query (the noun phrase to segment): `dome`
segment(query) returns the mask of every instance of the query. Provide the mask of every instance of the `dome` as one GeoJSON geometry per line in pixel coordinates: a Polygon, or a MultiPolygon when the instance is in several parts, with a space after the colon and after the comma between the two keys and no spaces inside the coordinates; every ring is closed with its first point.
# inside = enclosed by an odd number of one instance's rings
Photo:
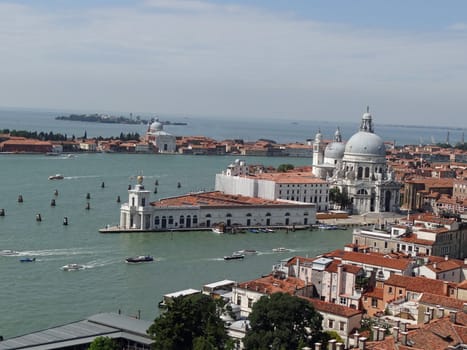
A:
{"type": "Polygon", "coordinates": [[[345,154],[367,155],[374,156],[386,156],[386,149],[383,141],[381,137],[371,132],[359,131],[350,138],[347,143],[345,147],[345,154]]]}
{"type": "Polygon", "coordinates": [[[327,158],[338,159],[342,159],[344,154],[345,148],[345,147],[344,143],[340,142],[330,142],[326,147],[324,153],[324,157],[327,158]]]}
{"type": "Polygon", "coordinates": [[[153,132],[159,131],[163,130],[163,124],[157,120],[153,122],[150,126],[150,131],[153,132]]]}

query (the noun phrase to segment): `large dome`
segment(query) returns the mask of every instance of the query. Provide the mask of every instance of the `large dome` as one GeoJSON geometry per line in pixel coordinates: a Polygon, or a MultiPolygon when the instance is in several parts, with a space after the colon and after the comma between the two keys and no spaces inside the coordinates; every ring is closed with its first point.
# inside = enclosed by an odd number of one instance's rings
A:
{"type": "Polygon", "coordinates": [[[344,154],[345,148],[345,147],[344,143],[340,142],[330,142],[326,147],[324,153],[324,157],[327,158],[338,159],[342,159],[344,154]]]}
{"type": "Polygon", "coordinates": [[[359,131],[350,138],[347,143],[345,147],[345,154],[365,155],[376,156],[386,156],[386,151],[384,143],[381,137],[371,132],[359,131]]]}
{"type": "Polygon", "coordinates": [[[155,132],[163,130],[163,124],[157,120],[153,122],[150,126],[150,130],[151,132],[155,132]]]}

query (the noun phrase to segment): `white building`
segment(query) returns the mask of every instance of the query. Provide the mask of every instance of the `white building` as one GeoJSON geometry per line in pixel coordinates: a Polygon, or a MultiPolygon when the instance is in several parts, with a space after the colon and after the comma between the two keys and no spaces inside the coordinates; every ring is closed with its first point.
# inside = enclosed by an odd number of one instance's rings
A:
{"type": "Polygon", "coordinates": [[[163,130],[163,124],[157,120],[150,125],[147,134],[147,138],[148,142],[152,143],[156,149],[160,153],[176,153],[176,137],[168,133],[163,130]]]}
{"type": "Polygon", "coordinates": [[[249,169],[245,162],[238,160],[228,166],[226,170],[216,176],[215,190],[234,195],[237,194],[241,195],[261,198],[271,200],[284,200],[308,203],[314,203],[318,211],[327,211],[329,207],[329,188],[328,183],[324,180],[313,176],[310,172],[302,171],[277,172],[271,173],[261,172],[253,174],[249,174],[249,169]]]}
{"type": "Polygon", "coordinates": [[[335,140],[326,146],[319,131],[313,145],[313,174],[328,179],[330,187],[338,187],[342,193],[346,193],[351,202],[351,207],[354,214],[361,214],[371,212],[393,212],[399,209],[401,183],[394,181],[392,172],[386,165],[386,148],[382,139],[374,133],[371,115],[368,110],[363,115],[360,130],[350,138],[344,146],[342,142],[339,130],[335,133],[335,140]]]}
{"type": "Polygon", "coordinates": [[[235,226],[279,226],[310,225],[316,223],[316,208],[314,204],[279,200],[269,200],[238,195],[229,195],[217,191],[193,193],[181,196],[162,199],[156,202],[150,202],[150,191],[145,190],[143,184],[143,177],[139,175],[137,185],[128,190],[129,196],[129,201],[121,206],[120,215],[120,224],[117,230],[137,230],[156,231],[160,230],[209,228],[221,223],[228,227],[235,226]]]}

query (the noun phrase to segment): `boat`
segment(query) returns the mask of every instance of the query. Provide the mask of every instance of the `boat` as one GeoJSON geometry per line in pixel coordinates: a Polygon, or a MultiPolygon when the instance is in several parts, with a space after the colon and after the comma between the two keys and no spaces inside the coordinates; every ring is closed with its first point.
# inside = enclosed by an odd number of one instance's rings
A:
{"type": "Polygon", "coordinates": [[[73,263],[69,263],[71,264],[64,265],[61,269],[65,271],[75,271],[84,269],[84,266],[79,264],[73,263]]]}
{"type": "Polygon", "coordinates": [[[221,234],[225,233],[225,224],[223,223],[219,223],[221,224],[216,224],[211,227],[212,232],[219,234],[221,234]]]}
{"type": "Polygon", "coordinates": [[[14,256],[19,255],[19,252],[12,250],[7,249],[5,250],[0,250],[0,256],[14,256]]]}
{"type": "Polygon", "coordinates": [[[242,249],[244,250],[240,250],[236,252],[236,253],[244,255],[251,255],[258,254],[258,252],[256,250],[252,249],[242,249]]]}
{"type": "Polygon", "coordinates": [[[137,263],[150,262],[154,261],[154,258],[151,256],[147,255],[143,255],[141,256],[131,257],[125,258],[125,262],[128,263],[137,263]]]}
{"type": "Polygon", "coordinates": [[[49,178],[47,179],[52,180],[60,180],[64,179],[64,176],[60,174],[57,174],[49,176],[49,178]]]}
{"type": "Polygon", "coordinates": [[[20,258],[20,262],[35,262],[36,260],[36,258],[22,257],[24,258],[20,258]]]}
{"type": "Polygon", "coordinates": [[[278,247],[280,248],[273,248],[272,251],[275,252],[289,252],[290,250],[290,249],[282,247],[278,247]]]}
{"type": "Polygon", "coordinates": [[[319,226],[318,224],[318,229],[325,230],[336,230],[340,228],[335,225],[324,224],[320,224],[319,226]]]}
{"type": "Polygon", "coordinates": [[[223,259],[226,260],[233,260],[244,259],[245,255],[240,253],[241,252],[234,252],[230,255],[226,256],[225,255],[223,259]]]}

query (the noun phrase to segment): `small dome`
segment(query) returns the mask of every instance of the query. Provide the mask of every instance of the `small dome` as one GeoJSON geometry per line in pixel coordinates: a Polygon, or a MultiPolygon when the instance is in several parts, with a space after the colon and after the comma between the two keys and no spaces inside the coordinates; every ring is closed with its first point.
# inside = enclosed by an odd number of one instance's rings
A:
{"type": "Polygon", "coordinates": [[[376,156],[386,156],[386,149],[383,141],[381,137],[371,132],[359,131],[350,138],[347,143],[345,147],[345,154],[367,155],[376,156]]]}
{"type": "Polygon", "coordinates": [[[345,144],[341,142],[330,142],[326,147],[324,153],[324,157],[327,158],[337,159],[339,160],[343,158],[345,149],[345,144]]]}
{"type": "Polygon", "coordinates": [[[163,124],[157,120],[153,122],[150,126],[150,130],[151,132],[162,131],[163,129],[163,124]]]}

